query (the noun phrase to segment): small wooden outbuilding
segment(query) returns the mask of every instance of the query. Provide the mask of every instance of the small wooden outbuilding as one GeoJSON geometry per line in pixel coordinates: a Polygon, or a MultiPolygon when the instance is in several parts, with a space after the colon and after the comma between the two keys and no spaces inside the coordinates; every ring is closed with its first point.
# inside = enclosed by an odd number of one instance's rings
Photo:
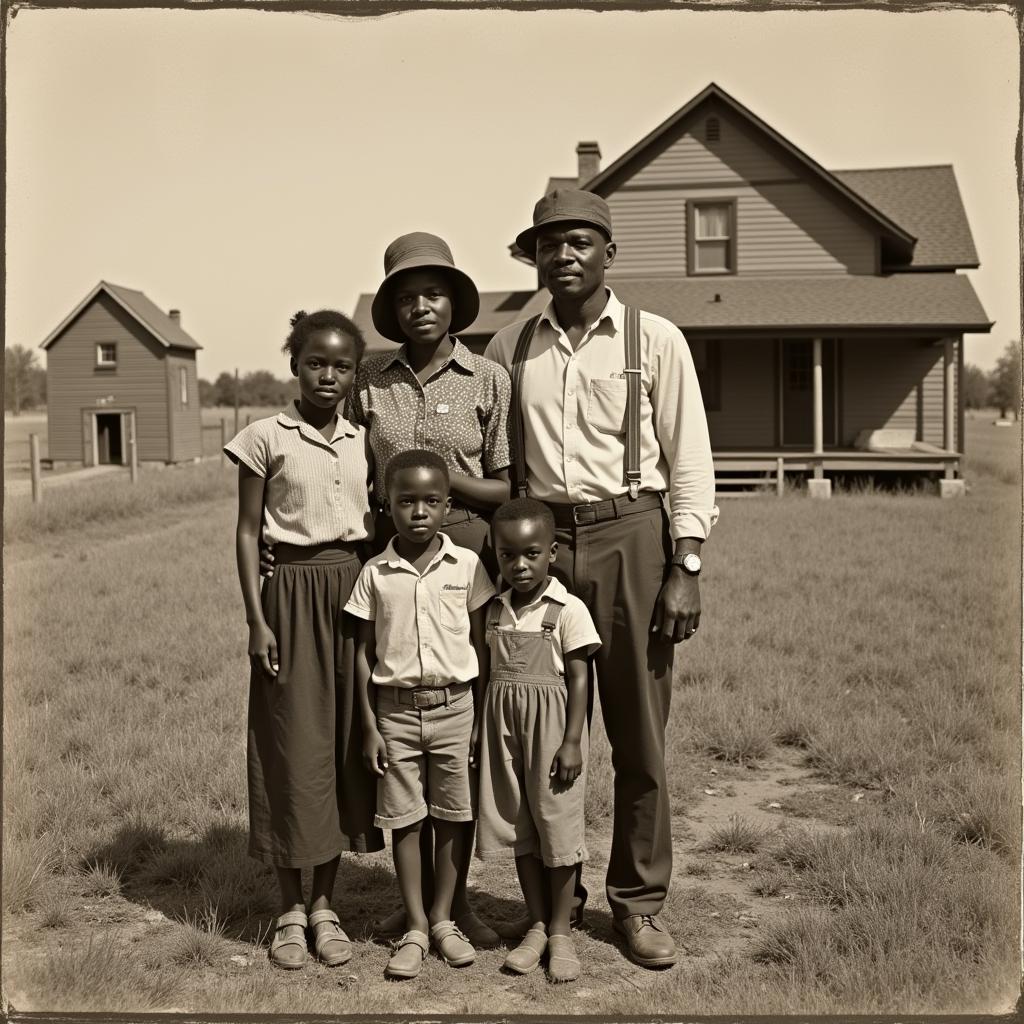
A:
{"type": "Polygon", "coordinates": [[[200,458],[202,437],[196,359],[200,345],[182,329],[179,310],[162,311],[141,292],[101,281],[40,345],[47,353],[48,456],[52,462],[76,462],[88,466],[100,464],[126,464],[129,460],[129,427],[134,412],[138,461],[172,463],[200,458]]]}

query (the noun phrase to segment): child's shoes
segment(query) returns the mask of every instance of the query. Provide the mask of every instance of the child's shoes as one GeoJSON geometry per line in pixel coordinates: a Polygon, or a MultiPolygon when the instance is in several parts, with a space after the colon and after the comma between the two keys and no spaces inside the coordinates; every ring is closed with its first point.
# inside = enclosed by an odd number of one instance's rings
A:
{"type": "Polygon", "coordinates": [[[551,982],[558,983],[575,981],[580,975],[581,965],[575,950],[572,938],[568,935],[553,934],[548,937],[548,977],[551,982]]]}
{"type": "Polygon", "coordinates": [[[387,963],[385,970],[385,976],[389,978],[404,979],[410,979],[418,976],[423,962],[429,949],[429,937],[424,933],[417,930],[410,930],[404,934],[398,942],[395,951],[387,963]]]}
{"type": "Polygon", "coordinates": [[[282,969],[298,969],[304,966],[308,953],[305,932],[309,922],[306,913],[300,909],[280,914],[275,923],[275,930],[269,952],[269,958],[272,964],[282,969]],[[303,929],[297,934],[286,934],[286,929],[297,927],[303,929]]]}
{"type": "Polygon", "coordinates": [[[449,966],[460,967],[472,964],[475,959],[475,949],[453,921],[449,920],[432,925],[430,929],[430,935],[435,947],[442,958],[449,966]]]}
{"type": "Polygon", "coordinates": [[[318,959],[328,967],[339,966],[349,961],[352,955],[351,941],[340,925],[340,921],[336,913],[329,909],[320,909],[309,914],[308,922],[313,931],[315,948],[318,959]]]}
{"type": "Polygon", "coordinates": [[[541,924],[536,924],[529,928],[519,945],[508,953],[504,962],[505,968],[519,974],[529,974],[538,967],[549,942],[545,926],[541,924]]]}
{"type": "Polygon", "coordinates": [[[459,931],[463,933],[474,948],[490,949],[498,946],[501,940],[497,932],[477,916],[472,910],[455,919],[455,923],[459,931]]]}

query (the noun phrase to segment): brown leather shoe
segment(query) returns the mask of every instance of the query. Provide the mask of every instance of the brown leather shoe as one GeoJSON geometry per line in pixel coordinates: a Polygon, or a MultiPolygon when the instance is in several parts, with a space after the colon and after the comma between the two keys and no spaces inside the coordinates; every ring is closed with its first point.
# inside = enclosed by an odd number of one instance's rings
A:
{"type": "Polygon", "coordinates": [[[628,957],[635,963],[646,968],[668,967],[677,963],[677,951],[672,937],[654,915],[631,915],[621,919],[614,919],[614,929],[625,937],[628,957]]]}

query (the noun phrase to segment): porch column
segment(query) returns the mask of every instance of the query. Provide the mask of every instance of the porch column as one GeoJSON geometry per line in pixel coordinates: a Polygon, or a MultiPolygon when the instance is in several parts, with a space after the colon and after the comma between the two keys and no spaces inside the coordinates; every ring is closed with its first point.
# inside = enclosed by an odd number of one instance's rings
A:
{"type": "Polygon", "coordinates": [[[831,480],[823,478],[823,385],[822,354],[822,339],[816,336],[813,340],[813,372],[812,376],[813,392],[813,479],[808,481],[808,495],[813,498],[829,498],[831,493],[831,480]]]}
{"type": "Polygon", "coordinates": [[[943,432],[943,449],[951,452],[955,447],[955,419],[956,409],[954,399],[954,393],[956,366],[954,350],[954,340],[947,337],[944,341],[944,357],[943,432]]]}

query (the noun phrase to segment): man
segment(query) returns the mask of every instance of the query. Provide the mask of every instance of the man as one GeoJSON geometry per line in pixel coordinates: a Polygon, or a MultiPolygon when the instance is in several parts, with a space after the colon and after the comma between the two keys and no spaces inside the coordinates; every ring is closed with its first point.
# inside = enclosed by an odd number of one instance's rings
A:
{"type": "Polygon", "coordinates": [[[513,373],[513,436],[521,431],[516,458],[530,496],[546,502],[555,512],[559,550],[554,572],[590,609],[603,643],[596,657],[597,682],[614,771],[614,825],[606,887],[617,930],[624,936],[631,960],[645,967],[669,967],[678,957],[672,938],[658,918],[668,891],[672,861],[671,821],[665,765],[665,732],[670,706],[674,645],[692,636],[700,626],[699,550],[718,514],[707,425],[693,361],[680,330],[661,317],[641,311],[632,319],[640,350],[630,361],[624,352],[629,313],[604,283],[615,256],[610,210],[602,197],[588,192],[559,188],[536,203],[532,225],[516,238],[518,246],[535,256],[540,278],[553,297],[530,333],[531,321],[508,326],[495,335],[485,353],[513,373]],[[632,400],[639,423],[630,424],[629,377],[641,380],[632,400]]]}

